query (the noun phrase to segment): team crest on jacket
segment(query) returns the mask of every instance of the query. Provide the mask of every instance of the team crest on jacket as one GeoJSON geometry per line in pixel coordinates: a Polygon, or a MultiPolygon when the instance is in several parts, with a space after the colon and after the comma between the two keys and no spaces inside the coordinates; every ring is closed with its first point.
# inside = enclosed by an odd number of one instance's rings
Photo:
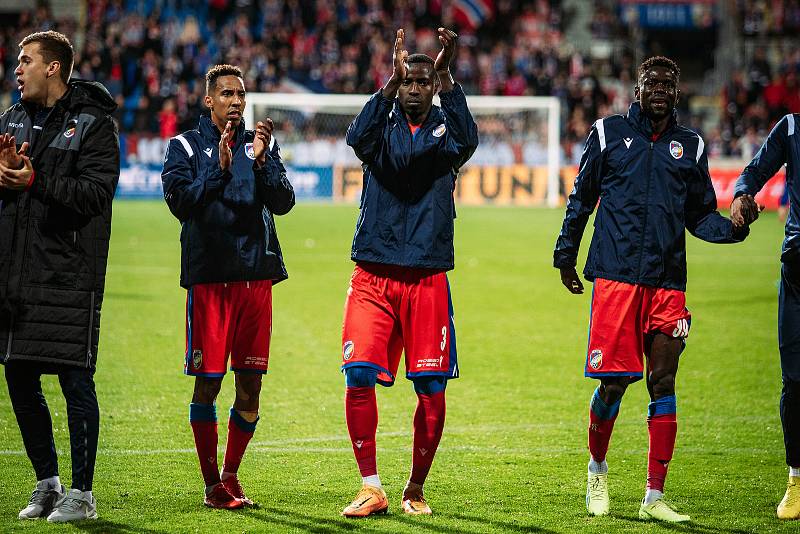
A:
{"type": "Polygon", "coordinates": [[[193,351],[192,356],[192,361],[193,365],[196,370],[200,368],[202,363],[202,351],[198,349],[197,349],[193,351]]]}
{"type": "Polygon", "coordinates": [[[602,351],[599,349],[595,349],[590,353],[589,360],[589,364],[592,368],[596,370],[600,368],[602,364],[602,351]]]}
{"type": "Polygon", "coordinates": [[[344,343],[343,350],[343,359],[346,361],[351,359],[353,355],[354,351],[354,342],[349,340],[344,343]]]}
{"type": "Polygon", "coordinates": [[[69,128],[63,134],[65,138],[70,138],[74,136],[76,128],[74,126],[69,128]]]}
{"type": "Polygon", "coordinates": [[[684,151],[683,147],[681,143],[674,140],[670,142],[670,153],[674,159],[680,159],[683,155],[684,151]]]}
{"type": "Polygon", "coordinates": [[[247,157],[254,160],[255,159],[255,155],[253,145],[253,143],[246,143],[245,146],[245,153],[247,157]]]}
{"type": "Polygon", "coordinates": [[[433,136],[438,138],[445,134],[446,128],[445,124],[442,124],[437,127],[436,127],[432,133],[433,136]]]}

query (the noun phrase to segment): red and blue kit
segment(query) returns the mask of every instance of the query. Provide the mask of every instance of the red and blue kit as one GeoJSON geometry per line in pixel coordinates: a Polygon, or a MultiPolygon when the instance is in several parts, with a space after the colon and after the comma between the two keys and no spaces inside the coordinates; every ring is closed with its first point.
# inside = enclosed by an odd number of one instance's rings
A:
{"type": "Polygon", "coordinates": [[[189,288],[187,295],[186,318],[186,350],[184,371],[187,375],[213,377],[222,377],[226,372],[228,358],[230,355],[230,370],[239,372],[264,374],[268,368],[272,310],[272,280],[198,284],[189,288]]]}
{"type": "Polygon", "coordinates": [[[646,337],[659,332],[671,337],[685,339],[688,335],[692,317],[685,305],[685,292],[677,290],[638,285],[597,278],[593,288],[587,357],[585,372],[586,377],[621,376],[642,377],[646,337]]]}
{"type": "Polygon", "coordinates": [[[354,366],[368,366],[378,370],[378,382],[389,387],[394,383],[401,355],[405,351],[406,375],[409,379],[420,376],[444,376],[450,379],[458,377],[458,372],[452,302],[446,273],[437,270],[358,262],[352,275],[344,310],[342,369],[354,366]]]}

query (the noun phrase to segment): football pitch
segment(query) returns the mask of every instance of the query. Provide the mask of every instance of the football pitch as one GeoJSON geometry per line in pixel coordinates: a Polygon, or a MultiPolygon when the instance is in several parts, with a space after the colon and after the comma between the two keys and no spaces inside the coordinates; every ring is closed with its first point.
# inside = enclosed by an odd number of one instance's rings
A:
{"type": "MultiPolygon", "coordinates": [[[[399,509],[400,493],[410,470],[412,416],[416,400],[410,382],[401,377],[393,388],[379,388],[378,467],[391,504],[389,515],[351,521],[338,516],[361,485],[344,422],[343,379],[339,372],[342,310],[352,266],[349,255],[357,207],[302,203],[276,222],[290,278],[276,287],[270,369],[263,386],[261,419],[239,473],[244,487],[261,508],[231,513],[202,507],[202,482],[187,417],[194,380],[182,375],[185,293],[179,286],[179,226],[161,201],[116,201],[96,380],[101,412],[101,433],[94,488],[100,519],[65,527],[16,520],[35,483],[4,385],[0,386],[0,531],[47,532],[67,530],[136,533],[207,532],[560,532],[634,532],[668,530],[703,533],[795,531],[800,525],[779,523],[774,514],[787,480],[778,410],[780,379],[776,326],[777,286],[782,225],[773,213],[763,214],[744,245],[710,245],[687,235],[689,272],[688,305],[693,315],[692,330],[677,379],[678,439],[666,489],[668,499],[695,521],[685,526],[658,526],[637,520],[646,475],[646,391],[643,383],[633,384],[623,401],[609,453],[611,517],[588,518],[585,511],[588,403],[596,382],[583,377],[590,289],[582,296],[569,295],[552,266],[552,252],[563,210],[461,207],[456,222],[456,268],[451,275],[461,379],[449,383],[445,433],[425,489],[434,517],[406,517],[399,509]]],[[[70,482],[68,433],[64,403],[55,377],[43,380],[55,425],[62,481],[70,482]]],[[[233,399],[232,377],[226,378],[218,403],[221,443],[224,447],[228,409],[233,399]]],[[[579,264],[581,268],[592,230],[589,225],[579,264]]]]}

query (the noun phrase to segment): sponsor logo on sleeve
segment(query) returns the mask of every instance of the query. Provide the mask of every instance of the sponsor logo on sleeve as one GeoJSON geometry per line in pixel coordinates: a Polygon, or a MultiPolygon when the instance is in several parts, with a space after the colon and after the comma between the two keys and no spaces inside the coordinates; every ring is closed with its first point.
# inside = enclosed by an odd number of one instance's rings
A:
{"type": "Polygon", "coordinates": [[[684,149],[681,143],[677,141],[672,140],[670,143],[670,152],[671,156],[675,159],[680,159],[683,155],[684,149]]]}
{"type": "Polygon", "coordinates": [[[602,351],[599,349],[595,349],[590,353],[589,360],[589,364],[593,369],[598,370],[602,365],[602,351]]]}

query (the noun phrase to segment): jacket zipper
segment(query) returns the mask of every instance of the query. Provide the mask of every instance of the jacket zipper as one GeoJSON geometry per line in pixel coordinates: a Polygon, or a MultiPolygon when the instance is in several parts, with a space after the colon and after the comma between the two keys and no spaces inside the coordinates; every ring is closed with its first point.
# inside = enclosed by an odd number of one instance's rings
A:
{"type": "Polygon", "coordinates": [[[91,364],[92,354],[92,345],[94,316],[95,306],[95,291],[92,291],[90,301],[90,312],[87,339],[87,349],[86,368],[89,368],[91,364]]]}
{"type": "Polygon", "coordinates": [[[636,276],[637,283],[641,282],[641,268],[644,251],[644,244],[646,232],[648,212],[650,186],[652,179],[652,157],[654,145],[654,141],[650,141],[649,146],[647,162],[647,170],[646,174],[647,178],[647,184],[645,193],[644,214],[644,222],[641,231],[640,246],[640,250],[636,276]]]}
{"type": "Polygon", "coordinates": [[[3,359],[4,363],[8,361],[10,357],[12,345],[13,335],[15,320],[15,315],[12,313],[10,316],[9,321],[8,338],[6,352],[3,359]]]}

